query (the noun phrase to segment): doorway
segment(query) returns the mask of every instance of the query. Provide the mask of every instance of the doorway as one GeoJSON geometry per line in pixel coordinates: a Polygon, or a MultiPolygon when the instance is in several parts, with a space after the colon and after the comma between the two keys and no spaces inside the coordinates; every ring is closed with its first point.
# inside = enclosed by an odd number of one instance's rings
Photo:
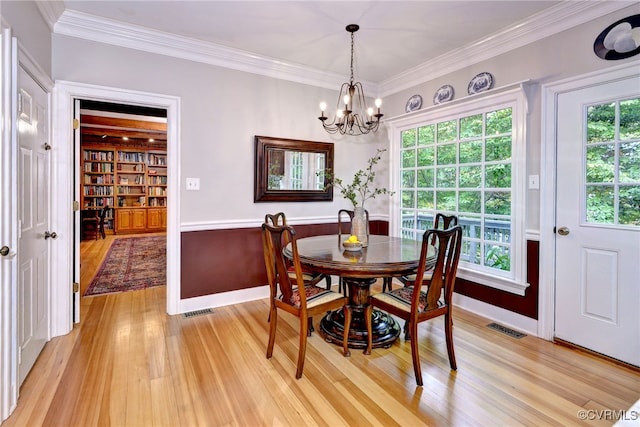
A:
{"type": "Polygon", "coordinates": [[[61,231],[58,238],[67,250],[56,253],[52,276],[54,285],[51,294],[53,310],[52,317],[52,336],[64,335],[72,330],[74,305],[80,301],[74,299],[73,287],[68,285],[72,283],[75,263],[74,252],[75,241],[74,230],[79,229],[79,212],[68,209],[74,202],[79,200],[79,195],[69,191],[77,180],[73,175],[76,170],[74,158],[78,158],[78,154],[74,152],[74,128],[68,125],[74,121],[74,103],[78,100],[89,100],[167,109],[167,144],[168,170],[167,193],[171,195],[168,201],[167,212],[167,281],[167,314],[177,314],[181,313],[179,280],[180,274],[180,233],[179,229],[180,219],[179,167],[180,155],[178,147],[179,131],[180,102],[179,97],[120,89],[116,88],[58,81],[54,93],[54,132],[60,144],[52,162],[55,168],[53,189],[52,193],[54,225],[61,231]]]}
{"type": "Polygon", "coordinates": [[[79,157],[76,161],[80,210],[79,233],[80,247],[80,267],[76,275],[80,296],[95,295],[141,289],[164,282],[166,266],[165,242],[161,238],[166,233],[167,191],[167,109],[81,99],[76,103],[80,137],[79,157]]]}
{"type": "Polygon", "coordinates": [[[542,167],[543,188],[548,188],[541,196],[541,274],[539,336],[548,339],[560,339],[633,365],[640,366],[640,315],[637,311],[637,303],[640,298],[640,283],[636,280],[640,275],[640,218],[636,207],[640,200],[640,139],[637,114],[640,97],[640,76],[634,68],[626,65],[551,85],[543,91],[547,115],[542,157],[548,163],[542,167]]]}

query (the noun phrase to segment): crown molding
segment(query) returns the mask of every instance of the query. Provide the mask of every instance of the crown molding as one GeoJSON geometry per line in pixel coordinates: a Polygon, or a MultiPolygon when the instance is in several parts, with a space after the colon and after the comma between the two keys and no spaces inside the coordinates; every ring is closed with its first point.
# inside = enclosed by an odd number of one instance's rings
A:
{"type": "MultiPolygon", "coordinates": [[[[63,11],[56,20],[62,2],[37,1],[37,5],[46,22],[53,27],[54,33],[188,60],[328,89],[337,89],[347,78],[338,74],[325,72],[298,64],[290,63],[249,52],[195,39],[149,29],[70,10],[63,11]]],[[[379,96],[387,96],[480,62],[634,4],[628,1],[563,1],[557,5],[490,36],[433,59],[379,83],[362,81],[369,91],[379,96]]]]}
{"type": "Polygon", "coordinates": [[[290,63],[249,52],[195,39],[149,29],[74,11],[65,11],[54,26],[55,33],[89,40],[198,62],[299,83],[331,89],[338,87],[346,80],[345,76],[324,72],[298,64],[290,63]]]}
{"type": "Polygon", "coordinates": [[[53,31],[56,22],[64,12],[65,8],[63,1],[53,1],[49,0],[45,1],[41,0],[36,0],[35,3],[41,15],[47,24],[50,30],[53,31]]]}
{"type": "Polygon", "coordinates": [[[523,21],[478,41],[474,42],[433,59],[384,81],[379,84],[380,96],[384,97],[415,86],[510,51],[574,27],[631,5],[636,2],[622,1],[566,1],[543,11],[523,21]]]}

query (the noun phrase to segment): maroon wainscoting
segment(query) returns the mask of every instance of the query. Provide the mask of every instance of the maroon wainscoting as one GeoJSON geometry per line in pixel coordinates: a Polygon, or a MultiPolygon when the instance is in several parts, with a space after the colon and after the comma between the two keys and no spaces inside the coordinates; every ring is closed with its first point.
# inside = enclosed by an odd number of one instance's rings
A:
{"type": "MultiPolygon", "coordinates": [[[[181,298],[183,299],[266,285],[267,280],[262,251],[261,229],[257,228],[240,228],[232,229],[198,231],[181,233],[181,298]]],[[[298,237],[333,234],[337,234],[337,222],[324,224],[294,225],[298,237]]],[[[388,235],[388,221],[370,221],[370,233],[388,235]]]]}
{"type": "MultiPolygon", "coordinates": [[[[232,229],[185,232],[181,234],[181,298],[183,299],[266,285],[267,281],[262,251],[261,232],[259,228],[240,228],[232,229]]],[[[537,320],[538,304],[538,278],[539,242],[527,241],[527,249],[528,287],[524,296],[520,296],[461,279],[457,279],[455,292],[511,311],[537,320]]],[[[337,234],[337,222],[324,224],[294,225],[298,237],[333,234],[337,234]]],[[[388,221],[370,221],[370,233],[380,235],[388,235],[388,221]]]]}
{"type": "Polygon", "coordinates": [[[539,242],[535,241],[527,241],[527,280],[530,285],[525,291],[525,295],[521,296],[508,292],[471,282],[460,278],[456,280],[455,292],[508,310],[536,320],[538,319],[538,300],[539,278],[539,242]]]}

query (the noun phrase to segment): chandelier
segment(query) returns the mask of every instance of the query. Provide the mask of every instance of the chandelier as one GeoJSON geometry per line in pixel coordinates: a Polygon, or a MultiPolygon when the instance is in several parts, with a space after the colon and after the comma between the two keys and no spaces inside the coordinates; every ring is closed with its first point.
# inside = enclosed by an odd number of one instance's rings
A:
{"type": "Polygon", "coordinates": [[[325,116],[325,111],[327,106],[325,102],[320,103],[321,115],[318,119],[322,122],[323,127],[328,133],[333,134],[337,133],[356,136],[366,134],[377,131],[380,123],[380,119],[383,115],[380,111],[380,107],[383,102],[379,98],[375,100],[376,111],[371,107],[367,108],[363,89],[361,82],[354,82],[353,62],[354,56],[354,33],[359,30],[359,26],[355,24],[346,25],[346,29],[351,35],[350,80],[341,86],[336,107],[336,113],[332,120],[328,123],[328,117],[325,116]]]}

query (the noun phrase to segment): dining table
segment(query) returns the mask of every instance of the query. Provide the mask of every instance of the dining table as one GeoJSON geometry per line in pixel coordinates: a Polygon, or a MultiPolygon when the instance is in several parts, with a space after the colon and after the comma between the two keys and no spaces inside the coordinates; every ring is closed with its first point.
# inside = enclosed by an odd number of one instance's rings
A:
{"type": "MultiPolygon", "coordinates": [[[[343,244],[344,235],[322,235],[296,239],[300,262],[307,270],[341,277],[347,289],[352,316],[348,340],[350,348],[367,348],[367,334],[364,314],[371,291],[371,287],[379,278],[394,277],[416,273],[421,255],[421,241],[405,238],[380,235],[370,235],[367,246],[359,250],[346,250],[343,244]]],[[[401,330],[396,320],[391,316],[374,308],[372,316],[372,343],[374,348],[390,346],[400,334],[401,330]]],[[[335,310],[327,313],[319,323],[320,332],[327,341],[342,345],[344,325],[344,315],[342,310],[335,310]]],[[[428,269],[433,268],[436,258],[436,249],[429,245],[426,260],[428,269]]],[[[284,257],[293,260],[292,245],[288,244],[283,251],[284,257]]]]}

